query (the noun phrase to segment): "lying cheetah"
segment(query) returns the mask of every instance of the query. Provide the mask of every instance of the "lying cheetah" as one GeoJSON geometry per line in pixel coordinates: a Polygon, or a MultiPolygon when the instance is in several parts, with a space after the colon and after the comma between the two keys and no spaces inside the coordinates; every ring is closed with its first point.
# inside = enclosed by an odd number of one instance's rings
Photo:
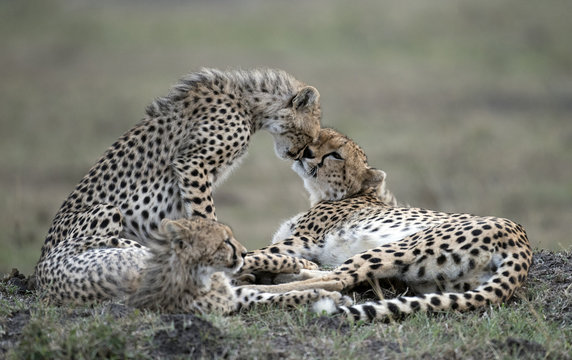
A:
{"type": "Polygon", "coordinates": [[[217,313],[229,314],[261,304],[272,304],[284,306],[294,306],[327,299],[333,303],[350,304],[350,300],[339,293],[320,290],[291,291],[281,294],[264,293],[254,288],[233,287],[227,275],[236,272],[242,265],[246,250],[233,236],[230,228],[215,221],[199,218],[162,221],[163,241],[151,241],[150,256],[145,265],[136,291],[129,296],[128,303],[134,306],[169,312],[217,313]]]}
{"type": "Polygon", "coordinates": [[[350,307],[338,306],[324,306],[327,311],[348,313],[356,319],[371,320],[398,316],[420,310],[468,310],[487,304],[505,302],[525,280],[532,260],[532,253],[524,229],[510,220],[492,217],[481,217],[465,214],[452,214],[417,208],[394,207],[394,198],[389,195],[390,205],[383,200],[389,197],[383,190],[385,173],[369,167],[364,152],[351,140],[331,129],[321,129],[317,143],[309,146],[292,168],[302,177],[313,204],[310,210],[298,216],[279,231],[278,236],[289,236],[252,254],[280,253],[305,258],[323,264],[340,265],[331,272],[303,271],[303,275],[311,279],[264,287],[266,291],[283,291],[317,288],[338,291],[351,288],[370,279],[383,279],[394,278],[404,281],[418,296],[371,302],[350,307]]]}
{"type": "MultiPolygon", "coordinates": [[[[58,302],[80,302],[84,299],[105,299],[115,296],[115,284],[118,280],[110,274],[98,283],[63,283],[82,267],[59,254],[71,246],[76,254],[86,253],[82,261],[97,262],[106,255],[108,249],[127,248],[135,254],[140,254],[140,247],[158,236],[158,227],[162,219],[189,218],[194,215],[216,220],[215,210],[211,195],[213,186],[221,182],[239,162],[245,153],[252,134],[260,129],[268,130],[274,138],[276,154],[282,158],[298,158],[309,142],[318,135],[321,112],[317,90],[298,81],[285,72],[277,70],[231,71],[224,72],[212,69],[204,69],[182,79],[166,97],[155,100],[147,109],[146,117],[114,143],[81,181],[60,208],[49,230],[35,272],[38,286],[58,302]]],[[[293,260],[297,268],[314,266],[307,261],[293,260]]],[[[118,269],[118,277],[131,277],[118,269]]],[[[130,255],[121,255],[123,261],[129,262],[130,255]]]]}

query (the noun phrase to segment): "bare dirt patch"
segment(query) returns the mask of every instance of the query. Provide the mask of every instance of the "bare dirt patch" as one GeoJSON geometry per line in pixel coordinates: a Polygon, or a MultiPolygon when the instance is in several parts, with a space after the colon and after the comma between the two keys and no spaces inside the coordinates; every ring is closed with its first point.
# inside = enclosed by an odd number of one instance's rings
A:
{"type": "Polygon", "coordinates": [[[542,305],[546,310],[547,318],[558,323],[562,326],[572,326],[572,251],[554,253],[546,250],[540,250],[534,254],[534,264],[529,273],[528,287],[534,285],[538,285],[545,291],[544,302],[542,305]]]}
{"type": "Polygon", "coordinates": [[[175,314],[171,315],[163,315],[161,318],[165,324],[173,323],[172,329],[164,330],[160,330],[156,332],[153,338],[153,343],[156,347],[152,354],[154,356],[167,357],[184,355],[191,358],[208,357],[214,357],[223,355],[224,347],[220,345],[224,342],[224,336],[222,332],[210,323],[193,315],[187,314],[175,314]]]}

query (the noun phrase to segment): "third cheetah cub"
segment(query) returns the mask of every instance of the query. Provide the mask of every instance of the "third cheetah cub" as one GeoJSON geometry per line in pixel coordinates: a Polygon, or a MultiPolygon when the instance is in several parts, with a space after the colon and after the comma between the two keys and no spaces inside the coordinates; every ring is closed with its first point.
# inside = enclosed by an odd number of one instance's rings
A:
{"type": "Polygon", "coordinates": [[[136,292],[129,297],[128,303],[134,306],[170,312],[192,312],[196,313],[217,312],[223,314],[230,314],[257,304],[274,304],[286,306],[295,306],[309,303],[327,298],[337,304],[351,304],[350,299],[338,293],[319,289],[315,290],[291,291],[283,293],[265,293],[252,286],[248,288],[232,286],[227,274],[234,274],[242,265],[246,250],[233,236],[231,228],[215,221],[196,217],[191,219],[169,220],[162,221],[162,232],[165,240],[153,242],[150,246],[151,257],[148,261],[136,292]]]}

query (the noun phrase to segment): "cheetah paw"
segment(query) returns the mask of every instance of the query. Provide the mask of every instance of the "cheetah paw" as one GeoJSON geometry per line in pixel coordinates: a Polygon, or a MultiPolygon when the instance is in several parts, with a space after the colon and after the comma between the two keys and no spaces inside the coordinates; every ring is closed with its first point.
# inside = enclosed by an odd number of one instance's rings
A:
{"type": "Polygon", "coordinates": [[[256,282],[256,276],[253,274],[248,273],[244,274],[241,274],[236,276],[233,280],[233,285],[237,286],[253,284],[256,282]]]}
{"type": "Polygon", "coordinates": [[[311,261],[304,259],[297,259],[298,265],[299,265],[301,269],[312,270],[318,270],[319,268],[319,266],[315,263],[311,261]]]}

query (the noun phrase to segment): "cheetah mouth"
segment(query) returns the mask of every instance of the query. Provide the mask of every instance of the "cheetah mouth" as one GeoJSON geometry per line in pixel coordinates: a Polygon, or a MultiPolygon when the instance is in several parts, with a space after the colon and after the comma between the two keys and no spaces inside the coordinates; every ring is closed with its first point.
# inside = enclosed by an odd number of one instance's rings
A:
{"type": "Polygon", "coordinates": [[[306,146],[304,146],[297,151],[295,152],[287,151],[287,153],[286,153],[289,158],[296,161],[301,161],[305,150],[307,148],[307,144],[306,146]]]}
{"type": "Polygon", "coordinates": [[[234,274],[235,273],[239,271],[243,266],[244,264],[244,260],[243,262],[241,258],[241,260],[237,260],[232,263],[229,269],[230,269],[230,273],[234,274]]]}
{"type": "Polygon", "coordinates": [[[319,167],[317,166],[313,166],[304,161],[304,160],[305,159],[301,158],[297,160],[293,163],[292,169],[302,178],[316,178],[317,176],[318,171],[319,167]]]}

